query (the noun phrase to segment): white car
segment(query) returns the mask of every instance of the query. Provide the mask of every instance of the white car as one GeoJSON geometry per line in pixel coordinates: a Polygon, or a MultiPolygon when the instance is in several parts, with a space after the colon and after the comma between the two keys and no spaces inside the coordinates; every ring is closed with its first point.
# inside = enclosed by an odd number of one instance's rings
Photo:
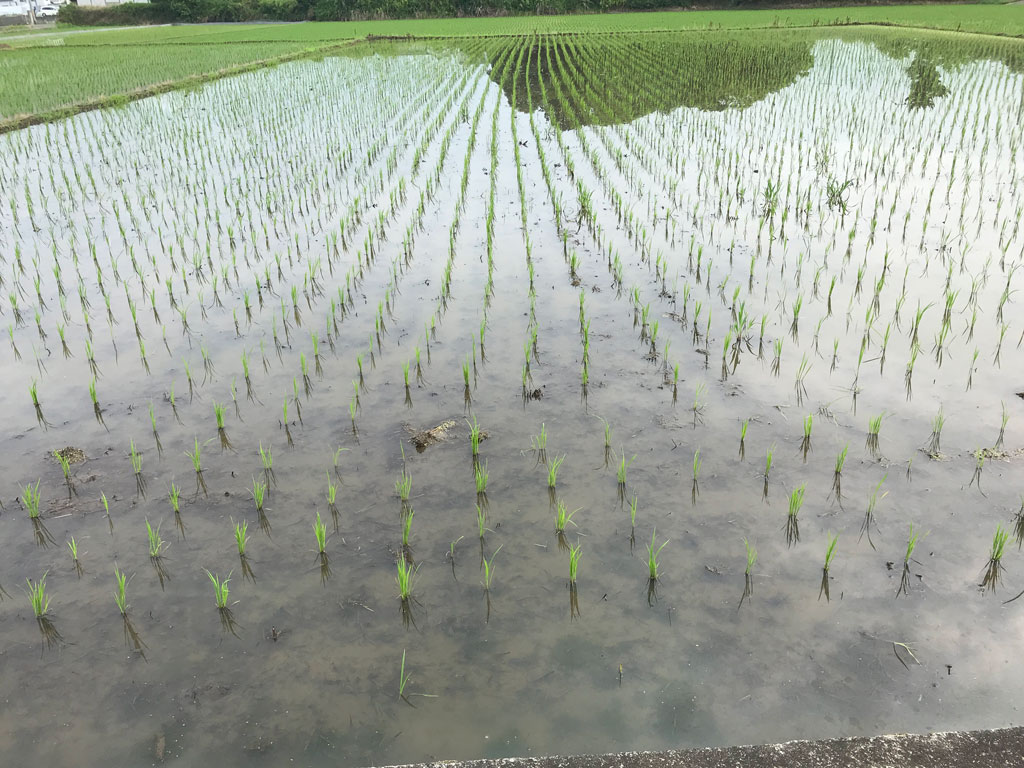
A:
{"type": "Polygon", "coordinates": [[[40,18],[45,18],[56,17],[59,11],[58,7],[54,5],[42,5],[36,11],[36,16],[40,18]]]}

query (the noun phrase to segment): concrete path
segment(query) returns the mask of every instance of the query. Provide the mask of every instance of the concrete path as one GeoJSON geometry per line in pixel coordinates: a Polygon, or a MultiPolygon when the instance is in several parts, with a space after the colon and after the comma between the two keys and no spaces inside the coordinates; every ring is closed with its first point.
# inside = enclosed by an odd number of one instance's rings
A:
{"type": "Polygon", "coordinates": [[[922,735],[898,735],[818,741],[795,741],[782,744],[660,752],[638,752],[599,756],[581,756],[438,762],[402,768],[896,768],[1021,768],[1024,764],[1024,727],[988,731],[950,732],[922,735]]]}

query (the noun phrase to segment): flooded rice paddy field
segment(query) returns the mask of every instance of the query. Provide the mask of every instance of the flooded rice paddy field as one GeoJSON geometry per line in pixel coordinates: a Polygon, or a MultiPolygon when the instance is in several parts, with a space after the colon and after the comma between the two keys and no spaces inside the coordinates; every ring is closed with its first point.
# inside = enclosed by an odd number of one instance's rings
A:
{"type": "Polygon", "coordinates": [[[368,46],[358,55],[302,61],[0,137],[3,311],[0,557],[0,742],[13,760],[249,765],[262,757],[305,765],[371,765],[425,759],[658,748],[1016,724],[1024,680],[1018,660],[1024,617],[1021,508],[1022,353],[1022,47],[982,37],[866,32],[532,37],[368,46]]]}

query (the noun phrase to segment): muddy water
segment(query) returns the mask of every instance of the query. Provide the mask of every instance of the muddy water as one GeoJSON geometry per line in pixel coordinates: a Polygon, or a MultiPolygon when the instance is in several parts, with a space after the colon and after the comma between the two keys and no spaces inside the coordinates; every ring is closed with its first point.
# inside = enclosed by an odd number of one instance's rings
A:
{"type": "Polygon", "coordinates": [[[426,759],[656,748],[1016,724],[1022,602],[1003,604],[1023,587],[1017,542],[1008,542],[1003,581],[994,594],[978,589],[997,523],[1012,530],[1021,490],[1020,316],[1012,297],[997,316],[1006,281],[1014,291],[1024,238],[1018,234],[1021,78],[1015,52],[936,35],[921,39],[857,35],[786,43],[778,72],[760,76],[763,51],[714,93],[650,94],[616,111],[666,39],[632,50],[613,38],[589,47],[511,48],[429,49],[295,64],[3,137],[9,202],[2,216],[5,294],[16,293],[22,324],[4,303],[14,342],[3,349],[0,548],[1,741],[12,760],[243,765],[261,756],[306,765],[368,765],[426,759]],[[548,460],[563,456],[555,493],[575,513],[565,543],[582,547],[574,610],[542,458],[530,445],[544,424],[548,460]],[[414,597],[403,612],[394,583],[403,509],[393,487],[404,466],[412,477],[414,597]],[[467,415],[487,431],[479,455],[488,470],[486,536],[479,540],[467,415]],[[756,320],[723,379],[720,350],[741,302],[756,320]],[[43,636],[21,585],[46,573],[53,633],[43,636]],[[263,443],[275,456],[263,526],[250,493],[263,443]],[[788,547],[784,530],[790,491],[806,483],[799,542],[788,547]],[[38,477],[43,498],[41,543],[17,496],[38,477]],[[904,384],[915,308],[927,304],[910,395],[904,384]],[[909,592],[897,598],[909,525],[927,533],[913,554],[909,592]],[[113,601],[115,564],[129,574],[130,634],[113,601]],[[49,452],[70,444],[86,452],[67,485],[49,452]],[[416,451],[411,433],[453,420],[450,440],[416,451]],[[207,571],[231,575],[230,616],[216,609],[207,571]],[[828,602],[819,592],[828,534],[839,534],[828,602]],[[826,204],[827,179],[850,180],[846,215],[826,204]],[[589,384],[581,387],[580,291],[589,323],[589,384]],[[955,296],[941,367],[935,353],[948,283],[955,296]],[[585,90],[580,74],[618,63],[607,89],[585,90]],[[93,414],[85,343],[91,334],[102,423],[93,414]],[[487,216],[494,174],[493,291],[488,297],[487,216]],[[842,505],[830,498],[836,453],[846,444],[842,505]],[[656,530],[661,576],[652,591],[644,547],[656,530]],[[977,480],[975,449],[995,447],[1003,401],[1010,421],[977,480]],[[757,549],[752,596],[744,601],[745,538],[757,549]],[[923,451],[940,405],[947,419],[935,457],[923,451]],[[207,493],[201,492],[186,454],[199,438],[207,493]],[[326,572],[311,529],[318,512],[328,526],[326,572]],[[168,542],[159,562],[148,556],[146,519],[168,542]],[[236,554],[233,524],[248,522],[247,572],[236,554]],[[616,192],[645,231],[638,240],[616,213],[616,192]],[[653,351],[637,319],[645,305],[660,328],[653,351]],[[422,379],[405,389],[402,370],[420,348],[422,379]],[[884,414],[877,453],[865,446],[869,417],[884,414]],[[775,216],[765,215],[765,177],[781,185],[775,216]],[[870,497],[881,481],[870,538],[859,536],[870,497]],[[225,404],[228,448],[221,449],[213,403],[225,404]],[[143,496],[130,464],[129,440],[142,452],[143,496]],[[349,410],[360,355],[364,373],[354,425],[349,410]],[[594,221],[580,217],[579,185],[593,194],[594,221]],[[521,369],[534,326],[538,337],[525,388],[521,369]],[[502,56],[523,68],[515,99],[502,56]],[[481,588],[484,555],[496,569],[489,594],[481,588]],[[166,495],[172,482],[184,490],[177,518],[166,495]],[[813,414],[811,447],[801,450],[802,420],[813,414]],[[864,320],[887,262],[875,320],[864,320]],[[59,263],[69,319],[64,320],[53,264],[59,263]],[[249,354],[252,400],[243,379],[242,352],[249,354]],[[638,497],[634,542],[626,498],[638,497]],[[778,376],[772,366],[775,339],[784,338],[778,376]],[[810,367],[798,396],[796,377],[804,355],[810,367]],[[696,490],[691,461],[698,448],[703,458],[696,490]],[[42,424],[27,390],[37,380],[42,424]],[[471,380],[468,404],[461,367],[468,356],[471,380]],[[337,524],[325,496],[337,484],[337,524]],[[402,652],[410,682],[398,697],[402,652]],[[621,493],[615,471],[633,458],[621,493]],[[764,453],[774,445],[765,496],[764,453]],[[81,573],[65,546],[75,537],[81,573]],[[791,305],[804,296],[795,334],[791,305]],[[486,314],[484,357],[476,336],[486,314]],[[562,251],[580,257],[574,276],[562,251]]]}

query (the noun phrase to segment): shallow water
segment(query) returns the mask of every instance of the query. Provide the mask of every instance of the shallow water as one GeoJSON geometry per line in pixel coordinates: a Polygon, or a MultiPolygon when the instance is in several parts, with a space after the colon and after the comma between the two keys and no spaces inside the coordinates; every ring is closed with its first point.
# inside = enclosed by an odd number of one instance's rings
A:
{"type": "Polygon", "coordinates": [[[757,35],[619,36],[377,47],[371,55],[292,64],[2,137],[3,237],[4,319],[13,333],[2,354],[0,569],[1,740],[13,760],[248,764],[258,753],[307,765],[372,765],[425,759],[645,749],[1016,724],[1022,676],[1017,667],[1024,600],[1003,604],[1023,587],[1017,541],[1007,543],[1004,580],[993,595],[978,588],[997,524],[1012,531],[1020,503],[1021,323],[1015,300],[1024,238],[1019,232],[1022,86],[1018,47],[971,38],[863,33],[781,36],[774,54],[757,35]],[[555,492],[575,514],[564,543],[583,546],[574,609],[544,466],[530,442],[544,424],[548,459],[564,456],[555,492]],[[412,477],[414,597],[402,610],[395,582],[403,506],[393,487],[404,465],[412,477]],[[485,429],[486,535],[480,542],[467,416],[485,429]],[[721,56],[740,63],[718,79],[678,78],[656,64],[667,49],[686,46],[677,70],[721,56]],[[54,637],[41,634],[21,585],[46,573],[54,637]],[[262,526],[250,492],[264,446],[273,446],[273,475],[262,526]],[[722,347],[743,306],[752,323],[722,376],[722,347]],[[40,478],[42,545],[17,496],[40,478]],[[452,439],[417,452],[410,435],[453,419],[452,439]],[[784,533],[790,491],[806,484],[797,544],[784,533]],[[115,564],[128,573],[130,636],[113,600],[115,564]],[[909,526],[925,533],[910,563],[910,592],[897,598],[909,526]],[[231,577],[230,617],[216,609],[206,570],[231,577]],[[49,452],[69,444],[86,452],[67,483],[49,452]],[[819,593],[828,534],[839,534],[828,599],[819,593]],[[905,386],[915,309],[925,306],[911,388],[905,386]],[[317,554],[312,526],[318,512],[327,525],[328,574],[317,554]],[[745,538],[758,550],[751,597],[744,600],[745,538]],[[159,562],[147,556],[146,519],[168,540],[159,562]],[[1003,401],[1008,418],[1000,449],[987,454],[977,483],[975,450],[996,446],[1003,401]],[[831,496],[835,455],[847,445],[840,505],[831,496]],[[947,418],[938,454],[924,452],[939,407],[947,418]],[[590,339],[587,385],[582,387],[581,293],[590,339]],[[232,534],[239,521],[248,522],[247,579],[232,534]],[[647,542],[663,548],[657,585],[648,583],[647,542]],[[827,204],[828,181],[845,182],[846,214],[827,204]],[[877,453],[867,449],[868,418],[884,413],[877,453]],[[954,296],[940,363],[936,348],[947,295],[954,296]],[[132,439],[142,454],[142,496],[128,456],[132,439]],[[187,455],[201,441],[204,495],[187,455]],[[89,398],[91,337],[101,422],[89,398]],[[360,355],[364,376],[354,420],[349,413],[360,355]],[[878,496],[869,538],[860,534],[872,492],[878,496]],[[491,591],[482,589],[481,556],[495,564],[491,591]],[[227,406],[223,450],[213,403],[227,406]],[[805,415],[814,416],[809,451],[800,446],[805,415]],[[177,518],[167,495],[172,482],[183,489],[177,518]],[[326,501],[328,482],[337,485],[337,523],[326,501]],[[638,496],[633,544],[627,499],[638,496]],[[402,652],[410,682],[398,698],[402,652]],[[78,542],[80,575],[64,542],[78,542]],[[38,381],[38,414],[27,390],[38,381]]]}

